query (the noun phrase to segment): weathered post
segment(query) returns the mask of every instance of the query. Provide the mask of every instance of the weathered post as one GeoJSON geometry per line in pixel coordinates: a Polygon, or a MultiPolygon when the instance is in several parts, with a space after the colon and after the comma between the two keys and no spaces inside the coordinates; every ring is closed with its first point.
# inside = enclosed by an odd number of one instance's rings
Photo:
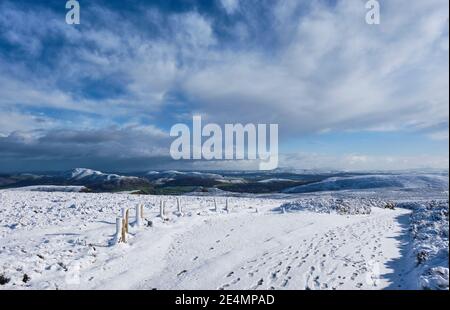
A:
{"type": "Polygon", "coordinates": [[[160,216],[162,220],[166,220],[165,211],[166,201],[161,200],[160,205],[160,216]]]}
{"type": "Polygon", "coordinates": [[[139,203],[138,205],[136,205],[135,209],[136,221],[135,223],[138,227],[142,225],[141,210],[139,203]]]}
{"type": "Polygon", "coordinates": [[[121,217],[117,217],[116,220],[116,231],[115,236],[113,242],[114,244],[118,244],[118,243],[122,242],[121,238],[123,227],[123,219],[121,217]]]}
{"type": "Polygon", "coordinates": [[[229,212],[229,209],[228,198],[226,199],[225,210],[227,212],[229,212]]]}
{"type": "Polygon", "coordinates": [[[122,208],[122,217],[124,221],[124,225],[125,231],[127,234],[129,231],[129,213],[128,208],[122,208]]]}
{"type": "Polygon", "coordinates": [[[215,212],[218,212],[217,203],[215,197],[214,199],[214,208],[215,212]]]}
{"type": "Polygon", "coordinates": [[[126,243],[127,241],[127,235],[125,225],[125,221],[126,221],[123,217],[122,219],[122,223],[121,238],[121,242],[126,243]]]}
{"type": "Polygon", "coordinates": [[[182,207],[180,201],[180,200],[177,196],[177,208],[179,216],[183,216],[182,207]]]}

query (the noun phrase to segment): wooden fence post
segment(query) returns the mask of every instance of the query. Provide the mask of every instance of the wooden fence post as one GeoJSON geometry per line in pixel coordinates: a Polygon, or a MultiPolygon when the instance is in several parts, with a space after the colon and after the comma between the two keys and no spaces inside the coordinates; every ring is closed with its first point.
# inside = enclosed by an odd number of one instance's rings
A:
{"type": "Polygon", "coordinates": [[[116,220],[116,231],[113,243],[116,244],[122,242],[121,238],[123,227],[123,221],[121,217],[117,217],[116,220]]]}
{"type": "Polygon", "coordinates": [[[129,210],[127,207],[126,214],[126,218],[125,216],[126,222],[126,233],[130,232],[129,231],[129,210]]]}
{"type": "Polygon", "coordinates": [[[214,208],[215,212],[218,212],[217,203],[215,197],[214,199],[214,208]]]}
{"type": "Polygon", "coordinates": [[[164,216],[164,208],[162,198],[160,201],[160,216],[163,220],[164,216]]]}
{"type": "Polygon", "coordinates": [[[135,207],[136,223],[135,221],[137,227],[141,226],[142,222],[141,215],[141,209],[139,204],[138,203],[135,207]]]}
{"type": "Polygon", "coordinates": [[[124,220],[124,224],[125,232],[128,233],[129,231],[129,212],[128,208],[122,208],[122,217],[124,220]]]}
{"type": "Polygon", "coordinates": [[[177,206],[178,214],[179,216],[183,216],[184,215],[183,212],[181,203],[180,198],[177,197],[177,206]]]}
{"type": "Polygon", "coordinates": [[[126,243],[127,241],[127,236],[125,224],[126,219],[124,218],[122,218],[122,223],[121,238],[121,242],[126,243]]]}

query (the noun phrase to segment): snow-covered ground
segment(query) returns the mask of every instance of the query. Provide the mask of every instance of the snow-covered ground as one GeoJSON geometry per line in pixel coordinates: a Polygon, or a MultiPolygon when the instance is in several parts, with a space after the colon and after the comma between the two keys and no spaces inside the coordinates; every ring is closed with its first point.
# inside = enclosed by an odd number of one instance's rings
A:
{"type": "MultiPolygon", "coordinates": [[[[97,193],[16,191],[2,190],[0,196],[0,289],[28,288],[35,289],[415,289],[424,287],[424,273],[434,267],[440,267],[438,275],[444,274],[427,287],[448,289],[448,201],[439,219],[447,219],[447,247],[440,241],[439,255],[431,251],[429,256],[439,258],[429,260],[425,269],[417,265],[417,253],[424,245],[437,243],[416,233],[430,232],[430,225],[412,226],[418,217],[415,208],[384,209],[385,200],[363,197],[375,193],[328,193],[300,194],[279,199],[234,197],[228,198],[229,212],[224,211],[226,197],[180,196],[184,217],[177,214],[176,197],[97,193]],[[128,243],[112,246],[111,241],[115,232],[115,221],[122,207],[128,207],[132,218],[137,204],[145,204],[145,227],[130,227],[128,243]],[[158,217],[160,200],[166,201],[168,221],[158,217]],[[214,207],[214,198],[218,206],[218,212],[214,207]],[[445,268],[447,275],[445,287],[445,268]]],[[[432,221],[436,215],[419,218],[432,221]]]]}
{"type": "Polygon", "coordinates": [[[416,258],[416,272],[420,282],[420,287],[424,289],[448,289],[449,272],[449,202],[448,200],[436,200],[421,202],[403,202],[398,204],[399,207],[410,209],[414,212],[411,217],[411,230],[413,242],[413,254],[416,258]]]}

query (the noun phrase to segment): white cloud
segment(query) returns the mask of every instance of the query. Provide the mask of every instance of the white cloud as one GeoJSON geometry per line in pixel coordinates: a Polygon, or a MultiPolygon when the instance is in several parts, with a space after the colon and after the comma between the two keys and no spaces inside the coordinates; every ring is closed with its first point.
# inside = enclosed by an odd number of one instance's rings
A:
{"type": "Polygon", "coordinates": [[[239,0],[220,0],[222,6],[228,14],[233,14],[239,7],[239,0]]]}
{"type": "Polygon", "coordinates": [[[70,160],[84,157],[93,159],[98,158],[109,158],[112,160],[120,158],[125,158],[129,159],[138,158],[145,158],[150,159],[158,156],[165,157],[168,153],[168,149],[169,135],[163,131],[153,126],[143,126],[130,124],[120,127],[114,126],[98,129],[70,129],[50,130],[46,131],[42,130],[21,130],[13,132],[0,138],[0,145],[4,159],[9,157],[16,158],[43,159],[50,160],[55,159],[70,160]]]}
{"type": "Polygon", "coordinates": [[[296,27],[286,27],[286,29],[295,29],[289,42],[274,48],[269,55],[253,50],[226,51],[209,57],[220,58],[221,62],[213,62],[191,73],[183,85],[186,93],[202,104],[202,109],[221,120],[252,121],[265,121],[272,120],[280,123],[293,134],[330,130],[365,130],[374,128],[420,130],[448,121],[448,52],[434,47],[444,45],[448,40],[448,1],[442,1],[411,4],[407,1],[386,2],[381,26],[370,26],[364,23],[365,7],[358,1],[340,1],[334,9],[315,2],[309,13],[296,20],[296,27]],[[234,106],[238,106],[241,113],[235,113],[234,106]]]}
{"type": "Polygon", "coordinates": [[[448,156],[423,155],[399,156],[394,155],[390,156],[381,156],[365,154],[349,154],[337,155],[310,153],[296,153],[298,154],[283,155],[280,159],[280,168],[303,169],[329,169],[336,170],[359,171],[366,170],[364,171],[385,170],[383,171],[396,170],[421,169],[449,169],[449,160],[448,156]]]}
{"type": "Polygon", "coordinates": [[[216,43],[211,23],[197,13],[193,12],[164,16],[166,25],[154,25],[161,34],[151,39],[130,20],[125,20],[117,13],[95,6],[84,11],[84,23],[88,24],[85,28],[69,27],[61,20],[59,15],[49,11],[25,11],[8,2],[1,4],[0,25],[8,30],[2,33],[4,39],[16,47],[20,47],[28,55],[24,58],[32,63],[0,61],[0,107],[9,107],[14,106],[64,109],[73,111],[92,112],[109,118],[123,114],[153,113],[163,104],[169,92],[176,88],[178,78],[185,70],[179,66],[179,59],[194,59],[216,43]],[[50,60],[42,62],[44,41],[58,39],[62,44],[60,49],[50,60]],[[102,98],[86,97],[85,90],[93,87],[102,88],[102,98]],[[121,91],[118,96],[103,83],[115,78],[115,83],[121,91]],[[42,27],[34,27],[38,20],[45,20],[42,27]],[[120,19],[120,23],[114,22],[120,19]]]}
{"type": "MultiPolygon", "coordinates": [[[[221,0],[220,4],[229,15],[238,12],[228,24],[196,11],[181,13],[164,13],[152,8],[126,20],[121,13],[94,6],[86,7],[83,17],[84,27],[68,27],[59,14],[46,10],[23,10],[9,1],[0,3],[0,39],[21,51],[20,61],[3,58],[0,63],[0,134],[5,135],[19,129],[26,131],[38,130],[44,127],[99,130],[114,123],[116,118],[163,117],[177,118],[199,112],[213,122],[238,122],[279,123],[282,137],[289,136],[299,139],[310,132],[356,131],[365,130],[388,131],[410,130],[423,131],[433,140],[448,141],[449,93],[448,52],[448,0],[413,1],[402,0],[382,2],[382,25],[370,26],[365,23],[364,1],[341,0],[334,6],[327,5],[325,1],[253,1],[221,0]],[[50,108],[97,114],[97,122],[86,120],[74,125],[50,116],[40,117],[29,110],[50,108]],[[47,40],[57,40],[62,46],[48,59],[44,53],[47,40]],[[97,97],[88,93],[96,82],[103,93],[97,97]],[[183,111],[170,111],[174,104],[183,111]]],[[[309,166],[332,164],[343,167],[376,167],[376,161],[387,167],[401,166],[449,164],[438,157],[376,157],[356,154],[338,158],[312,157],[309,166]]]]}
{"type": "Polygon", "coordinates": [[[443,141],[448,141],[449,139],[449,131],[447,130],[443,130],[441,131],[437,131],[432,133],[428,135],[432,140],[443,141]]]}
{"type": "MultiPolygon", "coordinates": [[[[95,21],[85,17],[84,21],[93,25],[78,31],[76,27],[63,27],[56,15],[46,11],[35,16],[33,12],[23,12],[11,5],[5,5],[0,23],[10,25],[6,38],[17,36],[20,40],[10,42],[24,45],[30,36],[40,44],[49,34],[77,44],[62,49],[52,62],[54,67],[30,71],[27,67],[2,72],[4,83],[0,90],[0,105],[11,105],[15,101],[21,104],[60,107],[66,109],[95,111],[104,115],[123,114],[126,110],[138,113],[153,113],[162,108],[171,92],[181,92],[193,102],[197,111],[209,115],[212,121],[275,122],[282,124],[291,135],[338,130],[423,130],[448,121],[448,36],[448,0],[436,0],[414,3],[404,0],[383,3],[383,23],[378,26],[370,26],[364,23],[365,8],[360,1],[341,0],[333,8],[320,2],[279,1],[267,8],[268,21],[273,23],[273,33],[262,34],[279,40],[277,44],[266,47],[254,45],[247,46],[245,41],[228,48],[214,32],[215,22],[196,12],[164,14],[154,10],[149,12],[154,32],[151,37],[130,20],[124,20],[119,14],[97,7],[84,15],[95,13],[95,21]],[[76,90],[83,89],[82,81],[89,79],[102,82],[114,77],[122,93],[94,99],[80,97],[76,90]],[[34,30],[34,18],[46,19],[47,31],[34,30]],[[60,88],[61,81],[71,85],[73,91],[60,88]],[[111,22],[120,19],[121,23],[111,22]]],[[[242,33],[252,34],[259,23],[255,18],[263,18],[249,13],[257,3],[246,3],[246,20],[238,22],[242,33]]],[[[227,1],[222,4],[229,10],[235,10],[240,4],[236,1],[227,1]]],[[[34,54],[42,49],[23,46],[34,54]]],[[[12,67],[3,61],[2,68],[12,67]]]]}
{"type": "Polygon", "coordinates": [[[26,131],[28,130],[32,130],[38,127],[46,126],[47,128],[51,128],[56,125],[53,119],[43,116],[38,116],[26,114],[17,111],[5,110],[0,109],[0,136],[6,136],[10,133],[14,131],[22,130],[26,131]]]}

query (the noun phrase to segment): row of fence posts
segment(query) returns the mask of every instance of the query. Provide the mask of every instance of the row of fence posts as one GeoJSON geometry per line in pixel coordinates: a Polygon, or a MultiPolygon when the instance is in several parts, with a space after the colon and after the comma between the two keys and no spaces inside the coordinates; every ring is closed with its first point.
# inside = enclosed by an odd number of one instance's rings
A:
{"type": "MultiPolygon", "coordinates": [[[[116,231],[115,236],[113,242],[114,244],[123,243],[127,243],[127,235],[128,237],[130,223],[129,218],[129,208],[121,208],[121,216],[116,218],[116,231]]],[[[138,227],[142,226],[145,219],[144,214],[144,204],[138,204],[135,208],[135,219],[134,226],[138,227]]],[[[167,221],[168,219],[165,212],[166,206],[166,201],[160,200],[160,212],[159,216],[163,221],[167,221]]],[[[177,198],[177,216],[184,216],[181,202],[179,198],[177,198]]],[[[228,200],[226,198],[224,211],[229,212],[230,210],[228,200]]],[[[219,211],[216,199],[214,199],[214,211],[217,212],[219,211]]]]}

